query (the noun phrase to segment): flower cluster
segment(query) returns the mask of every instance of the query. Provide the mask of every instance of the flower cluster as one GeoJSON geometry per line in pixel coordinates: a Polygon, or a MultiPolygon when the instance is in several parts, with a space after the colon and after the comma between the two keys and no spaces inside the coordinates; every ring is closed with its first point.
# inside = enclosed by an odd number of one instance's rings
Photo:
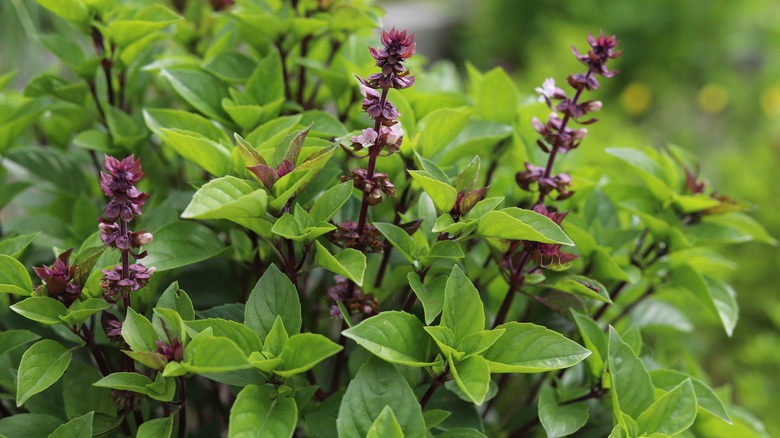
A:
{"type": "Polygon", "coordinates": [[[110,301],[115,301],[119,295],[127,297],[131,291],[139,290],[147,284],[154,270],[139,263],[129,264],[130,254],[137,260],[145,256],[147,252],[137,252],[142,246],[152,242],[152,235],[144,230],[133,232],[128,229],[128,223],[141,213],[141,208],[148,197],[147,194],[139,192],[135,185],[143,176],[140,159],[136,160],[132,154],[121,161],[107,155],[103,158],[106,172],[101,172],[100,187],[106,196],[111,197],[104,210],[105,218],[98,218],[101,241],[107,246],[121,251],[121,263],[110,269],[102,271],[104,275],[101,286],[105,291],[105,297],[110,301]]]}
{"type": "Polygon", "coordinates": [[[154,341],[157,348],[156,352],[163,356],[170,362],[179,362],[183,359],[184,347],[183,345],[177,337],[174,337],[170,342],[160,341],[154,341]]]}
{"type": "Polygon", "coordinates": [[[584,64],[589,67],[587,73],[571,75],[568,79],[569,84],[577,90],[584,88],[591,90],[596,90],[599,86],[598,82],[591,74],[597,74],[607,78],[610,78],[616,75],[619,71],[609,71],[606,65],[608,60],[617,58],[622,52],[622,50],[615,51],[618,41],[615,36],[604,36],[603,30],[598,37],[594,38],[592,34],[588,34],[588,42],[591,48],[587,54],[580,54],[576,48],[572,47],[574,55],[584,64]]]}
{"type": "Polygon", "coordinates": [[[345,182],[352,179],[356,188],[364,192],[368,196],[368,205],[375,205],[382,202],[382,192],[392,197],[396,194],[395,186],[391,183],[387,174],[381,173],[375,173],[369,177],[368,172],[363,169],[356,169],[351,172],[350,176],[342,176],[342,181],[345,182]]]}
{"type": "MultiPolygon", "coordinates": [[[[349,281],[344,276],[334,275],[335,284],[327,289],[328,296],[335,301],[341,301],[350,312],[361,313],[367,316],[377,315],[379,311],[379,305],[376,299],[370,294],[365,294],[358,290],[353,290],[351,294],[349,281]]],[[[341,313],[337,305],[333,304],[331,308],[331,316],[341,318],[341,313]]]]}
{"type": "Polygon", "coordinates": [[[569,188],[571,182],[571,178],[567,173],[562,173],[552,176],[545,176],[545,168],[533,165],[532,163],[525,162],[526,171],[516,173],[516,182],[524,191],[531,191],[531,183],[538,183],[538,191],[546,195],[553,191],[557,191],[558,195],[555,200],[563,200],[571,196],[574,192],[570,191],[569,188]]]}
{"type": "Polygon", "coordinates": [[[353,221],[345,221],[338,225],[337,229],[330,233],[329,238],[335,242],[343,242],[344,247],[349,248],[361,248],[366,252],[382,252],[385,248],[385,244],[377,238],[381,235],[377,229],[372,224],[366,224],[362,234],[358,233],[358,224],[353,221]]]}
{"type": "MultiPolygon", "coordinates": [[[[578,257],[576,255],[560,252],[560,244],[550,244],[526,241],[524,245],[531,250],[531,255],[534,261],[542,268],[553,268],[563,266],[578,257]]],[[[547,217],[560,226],[562,222],[568,214],[568,212],[560,213],[548,210],[544,205],[539,204],[534,207],[534,211],[547,217]]]]}
{"type": "Polygon", "coordinates": [[[376,61],[376,65],[382,69],[381,73],[377,73],[368,77],[366,83],[373,88],[379,88],[386,89],[391,88],[402,89],[407,88],[413,85],[415,77],[409,75],[409,72],[404,65],[404,61],[414,55],[416,46],[414,39],[414,34],[407,35],[407,31],[399,31],[394,28],[389,32],[384,31],[381,40],[384,47],[382,49],[370,48],[370,52],[376,61]]]}
{"type": "Polygon", "coordinates": [[[69,264],[69,259],[73,251],[72,248],[60,254],[51,266],[33,267],[35,274],[45,283],[36,290],[36,295],[49,296],[56,299],[68,307],[77,300],[81,293],[82,289],[82,285],[77,282],[75,278],[75,273],[78,266],[69,264]]]}

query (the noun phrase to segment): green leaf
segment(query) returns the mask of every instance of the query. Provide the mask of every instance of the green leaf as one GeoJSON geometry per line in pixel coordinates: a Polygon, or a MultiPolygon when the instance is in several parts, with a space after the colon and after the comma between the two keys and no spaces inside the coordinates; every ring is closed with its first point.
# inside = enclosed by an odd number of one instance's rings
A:
{"type": "Polygon", "coordinates": [[[260,387],[256,385],[249,385],[240,391],[230,411],[230,415],[228,437],[235,438],[292,437],[297,424],[298,410],[294,399],[288,398],[272,399],[270,395],[260,387]]]}
{"type": "Polygon", "coordinates": [[[273,355],[278,357],[282,352],[289,338],[283,323],[281,316],[277,316],[271,329],[265,339],[262,348],[263,353],[270,353],[273,355]]]}
{"type": "Polygon", "coordinates": [[[581,314],[572,308],[570,309],[586,348],[588,348],[592,353],[587,359],[591,366],[591,369],[595,377],[601,377],[604,365],[607,358],[608,350],[607,338],[596,322],[591,317],[581,314]]]}
{"type": "Polygon", "coordinates": [[[497,67],[487,73],[479,80],[477,89],[473,90],[476,100],[475,118],[492,122],[497,122],[511,124],[516,123],[518,100],[518,93],[515,85],[513,81],[502,68],[497,67]]]}
{"type": "Polygon", "coordinates": [[[455,334],[455,342],[460,343],[466,336],[485,330],[485,322],[484,307],[478,292],[469,279],[457,265],[454,265],[446,284],[444,304],[442,314],[441,325],[450,329],[455,334]]]}
{"type": "Polygon", "coordinates": [[[335,117],[326,111],[318,110],[310,110],[302,113],[302,118],[300,123],[307,126],[312,124],[312,135],[328,139],[331,139],[345,136],[348,132],[345,126],[335,117]]]}
{"type": "Polygon", "coordinates": [[[33,289],[32,280],[26,268],[17,259],[5,254],[0,254],[0,293],[7,293],[25,296],[31,296],[33,289]]]}
{"type": "Polygon", "coordinates": [[[291,281],[273,264],[268,267],[251,292],[248,298],[244,313],[245,324],[263,339],[267,336],[274,324],[276,317],[281,316],[288,333],[295,334],[300,332],[301,324],[301,306],[297,291],[291,281]]]}
{"type": "MultiPolygon", "coordinates": [[[[34,239],[40,235],[40,232],[7,238],[0,241],[0,255],[7,255],[15,259],[18,259],[27,247],[32,243],[34,239]]],[[[0,209],[4,205],[0,202],[0,209]]]]}
{"type": "Polygon", "coordinates": [[[398,250],[410,263],[413,263],[417,255],[417,247],[415,242],[409,234],[398,226],[388,223],[374,222],[373,225],[384,235],[388,242],[398,250]]]}
{"type": "Polygon", "coordinates": [[[310,210],[309,213],[314,222],[326,222],[331,220],[336,213],[344,206],[351,196],[354,185],[352,180],[339,184],[327,190],[315,201],[310,210]]]}
{"type": "Polygon", "coordinates": [[[101,244],[102,245],[89,247],[80,250],[74,262],[77,267],[74,276],[75,281],[80,284],[86,284],[89,276],[98,260],[99,260],[107,248],[106,246],[101,244]]]}
{"type": "Polygon", "coordinates": [[[696,398],[698,407],[712,414],[727,423],[732,424],[732,421],[723,403],[714,391],[706,384],[700,380],[690,377],[686,374],[678,371],[665,369],[650,371],[653,385],[658,388],[669,391],[686,380],[690,378],[696,398]]]}
{"type": "Polygon", "coordinates": [[[710,296],[719,316],[723,326],[728,336],[731,337],[738,321],[739,313],[739,309],[735,291],[731,286],[719,280],[705,276],[704,279],[707,284],[710,296]]]}
{"type": "Polygon", "coordinates": [[[262,217],[265,213],[267,205],[267,196],[264,190],[254,188],[244,180],[230,176],[226,176],[211,181],[202,186],[194,195],[192,200],[181,216],[188,219],[226,219],[262,217]]]}
{"type": "Polygon", "coordinates": [[[16,405],[20,406],[32,396],[44,390],[56,382],[66,370],[72,358],[72,351],[67,349],[57,342],[45,339],[32,345],[23,355],[19,367],[17,379],[16,405]]]}
{"type": "Polygon", "coordinates": [[[83,301],[78,301],[71,305],[67,314],[60,317],[63,321],[72,326],[78,326],[82,324],[91,316],[109,307],[110,303],[101,298],[90,298],[83,301]]]}
{"type": "Polygon", "coordinates": [[[361,438],[365,437],[376,419],[388,405],[392,410],[406,437],[421,437],[426,435],[426,429],[420,405],[414,393],[404,378],[393,365],[376,358],[372,358],[361,367],[354,379],[352,379],[342,400],[337,420],[338,437],[343,438],[361,438]]]}
{"type": "Polygon", "coordinates": [[[175,379],[165,379],[159,372],[157,375],[155,381],[144,375],[136,372],[117,372],[107,376],[92,384],[97,387],[128,391],[146,395],[160,401],[172,401],[176,388],[175,379]]]}
{"type": "Polygon", "coordinates": [[[159,418],[145,421],[138,429],[136,436],[136,438],[170,438],[173,432],[174,416],[170,415],[164,418],[159,418]]]}
{"type": "Polygon", "coordinates": [[[288,377],[305,372],[310,369],[323,360],[341,351],[343,347],[333,342],[324,336],[316,333],[302,333],[291,336],[284,347],[281,356],[283,360],[282,367],[274,372],[280,376],[288,377]]]}
{"type": "Polygon", "coordinates": [[[404,433],[393,412],[391,406],[386,406],[384,408],[371,426],[365,438],[404,438],[404,433]]]}
{"type": "Polygon", "coordinates": [[[480,354],[492,346],[503,334],[506,330],[497,328],[492,330],[486,330],[469,335],[464,338],[457,347],[457,351],[465,353],[466,357],[477,354],[480,354]]]}
{"type": "Polygon", "coordinates": [[[445,259],[458,260],[464,258],[465,254],[459,243],[451,240],[444,240],[442,241],[438,241],[433,244],[427,254],[420,257],[420,258],[424,265],[430,265],[439,259],[445,259]]]}
{"type": "Polygon", "coordinates": [[[322,267],[332,272],[345,277],[353,281],[359,286],[363,285],[364,274],[366,269],[366,256],[361,252],[354,249],[348,248],[343,249],[338,255],[334,256],[322,245],[318,242],[315,242],[316,251],[315,258],[315,262],[322,267]]]}
{"type": "Polygon", "coordinates": [[[489,362],[491,373],[535,373],[571,367],[588,357],[592,353],[573,341],[556,332],[535,324],[514,322],[508,322],[497,327],[506,330],[499,340],[481,355],[489,362]]]}
{"type": "Polygon", "coordinates": [[[432,429],[436,427],[452,415],[452,412],[440,409],[426,409],[423,414],[427,428],[432,429]]]}
{"type": "Polygon", "coordinates": [[[166,78],[178,95],[204,115],[229,125],[229,116],[223,111],[221,103],[223,98],[229,98],[226,85],[213,76],[205,72],[194,69],[178,68],[174,69],[162,69],[159,74],[166,78]]]}
{"type": "Polygon", "coordinates": [[[643,364],[628,344],[623,341],[613,327],[610,327],[608,345],[608,360],[612,384],[612,388],[619,403],[619,409],[634,418],[638,418],[654,401],[654,392],[650,376],[643,364]]]}
{"type": "Polygon", "coordinates": [[[576,432],[585,425],[589,417],[587,404],[583,402],[559,405],[555,398],[555,390],[550,386],[545,386],[540,393],[538,405],[539,417],[541,423],[547,433],[548,438],[556,438],[570,435],[576,432]]]}
{"type": "Polygon", "coordinates": [[[158,338],[153,326],[151,322],[145,317],[139,314],[130,306],[125,320],[122,325],[122,336],[124,340],[133,350],[138,352],[153,351],[157,349],[155,342],[158,338]]]}
{"type": "Polygon", "coordinates": [[[457,350],[456,347],[458,344],[455,340],[455,335],[449,328],[442,326],[425,326],[424,329],[433,339],[444,357],[448,358],[451,357],[456,360],[461,360],[465,354],[457,350]]]}
{"type": "Polygon", "coordinates": [[[47,325],[54,325],[62,323],[60,316],[66,315],[68,311],[66,307],[59,301],[49,297],[44,297],[34,296],[23,300],[11,306],[12,310],[28,319],[47,325]]]}
{"type": "Polygon", "coordinates": [[[482,357],[478,355],[473,355],[460,362],[450,367],[454,379],[458,386],[471,401],[480,406],[484,401],[487,395],[490,382],[490,367],[487,361],[482,357]]]}
{"type": "Polygon", "coordinates": [[[607,148],[607,153],[616,157],[625,162],[638,171],[637,175],[642,179],[646,186],[658,200],[664,201],[671,196],[671,190],[666,180],[666,176],[663,168],[651,157],[646,153],[638,149],[632,148],[607,148]]]}
{"type": "Polygon", "coordinates": [[[659,398],[638,417],[637,422],[641,431],[646,434],[655,433],[661,433],[669,435],[675,435],[686,430],[692,425],[696,415],[696,399],[691,379],[686,380],[659,398]]]}
{"type": "Polygon", "coordinates": [[[216,55],[203,64],[203,68],[215,76],[225,81],[233,83],[244,83],[252,74],[255,61],[251,58],[235,50],[219,51],[216,55]]]}
{"type": "Polygon", "coordinates": [[[700,223],[693,225],[686,230],[686,235],[696,239],[697,243],[705,244],[720,243],[741,243],[755,240],[756,241],[772,245],[777,245],[777,240],[770,235],[759,222],[744,213],[738,212],[733,213],[705,216],[700,223]]]}
{"type": "Polygon", "coordinates": [[[81,164],[75,156],[55,148],[39,148],[27,147],[13,150],[7,154],[7,158],[20,165],[37,178],[36,184],[43,180],[49,182],[54,189],[71,195],[86,192],[87,185],[81,170],[81,164]]]}
{"type": "Polygon", "coordinates": [[[164,226],[154,233],[154,241],[145,247],[149,254],[144,260],[145,266],[154,266],[157,271],[165,271],[192,264],[209,259],[219,254],[224,248],[222,243],[216,234],[206,226],[194,222],[178,221],[164,226]]]}
{"type": "Polygon", "coordinates": [[[230,155],[230,141],[224,132],[209,120],[196,114],[178,110],[156,109],[146,109],[143,113],[147,126],[167,145],[183,158],[217,176],[223,176],[232,168],[232,161],[230,155]]]}
{"type": "Polygon", "coordinates": [[[569,245],[575,245],[556,223],[545,216],[530,210],[524,210],[519,208],[511,207],[500,210],[495,210],[487,212],[478,223],[476,234],[484,237],[488,237],[515,240],[527,240],[536,242],[569,245]]]}
{"type": "Polygon", "coordinates": [[[596,280],[584,276],[576,275],[569,275],[561,278],[555,281],[550,287],[560,291],[569,293],[607,303],[612,303],[609,294],[604,285],[596,280]]]}
{"type": "Polygon", "coordinates": [[[284,98],[284,78],[281,58],[279,54],[276,50],[271,50],[269,54],[258,63],[256,68],[246,83],[246,93],[254,99],[258,103],[263,105],[284,98]]]}
{"type": "Polygon", "coordinates": [[[425,324],[430,324],[442,311],[444,305],[445,295],[445,290],[448,277],[439,277],[427,284],[422,283],[418,274],[414,272],[410,272],[406,277],[413,291],[417,296],[423,306],[425,319],[425,324]]]}
{"type": "Polygon", "coordinates": [[[385,311],[363,321],[359,324],[342,332],[344,336],[353,340],[375,355],[388,362],[409,366],[420,367],[431,365],[429,358],[431,347],[431,341],[418,318],[406,312],[394,311],[385,311]]]}
{"type": "Polygon", "coordinates": [[[73,419],[57,428],[48,438],[91,438],[93,430],[93,422],[94,412],[89,412],[89,413],[73,419]]]}
{"type": "Polygon", "coordinates": [[[188,343],[184,351],[184,360],[180,363],[187,371],[200,374],[209,373],[220,373],[249,368],[251,367],[246,356],[239,346],[233,340],[223,337],[217,337],[212,335],[211,330],[206,329],[188,343]]]}
{"type": "Polygon", "coordinates": [[[253,352],[262,350],[262,344],[259,338],[250,328],[243,324],[233,321],[216,318],[208,318],[184,322],[189,335],[194,338],[200,333],[210,328],[214,337],[224,337],[234,342],[247,357],[253,352]]]}
{"type": "Polygon", "coordinates": [[[0,433],[3,437],[8,438],[46,437],[58,427],[62,424],[62,419],[51,415],[39,414],[22,413],[0,419],[0,433]]]}
{"type": "Polygon", "coordinates": [[[428,173],[423,171],[408,170],[411,176],[423,189],[432,199],[439,213],[449,213],[453,208],[457,196],[457,192],[453,187],[448,184],[438,180],[428,173]]]}
{"type": "Polygon", "coordinates": [[[89,11],[83,0],[36,0],[37,3],[57,15],[75,24],[85,24],[89,17],[89,11]]]}
{"type": "Polygon", "coordinates": [[[419,129],[422,133],[420,144],[420,150],[424,158],[433,158],[447,146],[458,134],[465,126],[469,119],[471,112],[466,110],[446,108],[441,108],[430,113],[421,120],[419,129]]]}
{"type": "Polygon", "coordinates": [[[86,365],[76,361],[71,363],[62,378],[62,400],[67,418],[74,418],[93,411],[98,415],[104,415],[110,417],[116,417],[117,409],[111,398],[111,391],[106,388],[100,388],[92,385],[102,378],[97,368],[90,363],[86,365]]]}
{"type": "Polygon", "coordinates": [[[1,332],[0,333],[0,355],[1,355],[23,345],[36,340],[40,338],[40,336],[27,330],[6,330],[1,332]]]}
{"type": "Polygon", "coordinates": [[[157,302],[156,308],[166,308],[174,310],[178,313],[182,320],[186,321],[195,320],[195,313],[191,299],[189,297],[184,290],[179,288],[178,282],[173,282],[163,293],[157,302]]]}

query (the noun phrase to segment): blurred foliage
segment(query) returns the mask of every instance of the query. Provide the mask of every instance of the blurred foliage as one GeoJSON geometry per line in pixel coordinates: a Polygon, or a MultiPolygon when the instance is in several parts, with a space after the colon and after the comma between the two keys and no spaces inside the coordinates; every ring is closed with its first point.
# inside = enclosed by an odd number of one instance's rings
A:
{"type": "MultiPolygon", "coordinates": [[[[600,97],[606,102],[600,117],[606,122],[593,131],[579,158],[589,149],[591,160],[601,160],[603,147],[677,144],[696,153],[718,192],[746,200],[756,206],[754,214],[774,236],[780,235],[780,184],[775,174],[780,162],[780,56],[780,3],[771,0],[715,1],[706,3],[657,0],[646,2],[607,1],[551,1],[521,2],[506,0],[482,0],[472,2],[468,17],[457,29],[450,55],[462,62],[468,60],[483,69],[499,64],[513,72],[521,92],[529,93],[553,72],[564,72],[576,69],[576,61],[564,49],[583,32],[604,30],[619,37],[624,54],[615,65],[621,72],[600,97]]],[[[729,258],[738,262],[729,275],[739,294],[740,322],[732,338],[723,338],[716,330],[699,330],[679,340],[693,346],[691,353],[713,378],[713,384],[732,383],[734,399],[763,420],[771,436],[780,436],[780,419],[776,415],[780,392],[776,371],[780,368],[780,298],[778,291],[778,247],[749,244],[729,250],[729,258]]]]}

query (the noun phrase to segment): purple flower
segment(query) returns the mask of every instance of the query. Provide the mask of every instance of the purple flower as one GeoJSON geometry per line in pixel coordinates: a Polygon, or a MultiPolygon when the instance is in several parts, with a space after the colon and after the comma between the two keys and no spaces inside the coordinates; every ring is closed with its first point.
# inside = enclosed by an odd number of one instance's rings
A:
{"type": "Polygon", "coordinates": [[[345,182],[352,179],[356,188],[363,191],[369,195],[368,201],[371,206],[381,203],[383,198],[382,192],[392,197],[396,194],[395,186],[391,183],[387,174],[383,173],[375,173],[370,179],[368,176],[368,171],[364,169],[356,169],[351,172],[350,177],[342,176],[342,181],[345,182]]]}
{"type": "Polygon", "coordinates": [[[136,160],[132,154],[121,161],[108,155],[105,155],[103,164],[108,173],[101,172],[100,179],[100,187],[106,196],[124,195],[130,198],[138,197],[139,193],[134,186],[140,179],[144,175],[141,169],[140,159],[136,160]]]}
{"type": "MultiPolygon", "coordinates": [[[[622,52],[621,50],[615,51],[618,41],[615,36],[606,36],[602,30],[600,34],[596,39],[590,32],[588,35],[588,42],[591,48],[586,54],[580,54],[575,47],[571,47],[574,54],[583,64],[588,65],[590,73],[598,74],[608,78],[612,77],[618,73],[617,71],[609,71],[606,66],[608,60],[617,58],[622,52]]],[[[596,87],[588,89],[596,89],[598,86],[596,81],[596,87]]]]}
{"type": "Polygon", "coordinates": [[[45,284],[45,288],[48,295],[63,303],[67,307],[77,300],[81,293],[82,285],[76,283],[75,278],[76,265],[70,266],[69,259],[74,249],[72,248],[60,254],[51,266],[33,267],[35,273],[45,284]]]}
{"type": "Polygon", "coordinates": [[[380,67],[383,71],[369,76],[366,81],[362,81],[366,85],[372,88],[379,88],[386,89],[393,88],[400,89],[407,88],[413,85],[414,81],[414,76],[409,76],[409,72],[403,64],[405,60],[414,55],[416,48],[416,44],[414,41],[414,34],[407,35],[407,31],[400,31],[394,28],[390,32],[384,31],[381,38],[381,41],[384,47],[381,49],[369,48],[371,54],[376,61],[376,66],[380,67]]]}
{"type": "Polygon", "coordinates": [[[105,275],[101,283],[101,287],[106,291],[106,297],[113,300],[120,295],[127,295],[132,291],[136,291],[146,286],[155,270],[154,266],[147,269],[146,265],[136,264],[129,265],[128,271],[125,275],[122,265],[117,265],[112,269],[100,271],[105,275]]]}
{"type": "Polygon", "coordinates": [[[369,114],[369,116],[375,119],[379,118],[380,116],[386,120],[396,120],[400,115],[395,106],[385,99],[384,106],[380,105],[381,95],[375,90],[366,85],[368,83],[361,78],[357,78],[361,83],[360,89],[361,93],[364,97],[362,104],[362,109],[369,114]]]}
{"type": "Polygon", "coordinates": [[[183,358],[184,347],[177,337],[175,337],[169,342],[159,341],[155,341],[157,348],[157,352],[166,358],[169,362],[171,361],[180,362],[183,358]]]}
{"type": "Polygon", "coordinates": [[[123,342],[122,331],[122,321],[118,320],[116,316],[109,312],[105,311],[101,313],[101,324],[104,331],[108,339],[114,342],[123,342]]]}

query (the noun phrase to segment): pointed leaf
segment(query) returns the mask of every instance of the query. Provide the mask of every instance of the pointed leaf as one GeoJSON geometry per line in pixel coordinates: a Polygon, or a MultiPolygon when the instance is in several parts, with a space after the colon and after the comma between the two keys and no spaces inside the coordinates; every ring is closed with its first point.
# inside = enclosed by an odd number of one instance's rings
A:
{"type": "Polygon", "coordinates": [[[732,421],[723,403],[715,392],[705,383],[697,379],[691,378],[686,374],[678,371],[665,369],[650,371],[653,385],[658,388],[669,391],[689,378],[691,379],[698,407],[716,416],[727,423],[732,424],[732,421]]]}
{"type": "Polygon", "coordinates": [[[56,382],[66,370],[72,358],[72,351],[67,349],[57,342],[48,339],[44,339],[31,346],[22,356],[17,375],[16,405],[20,406],[32,396],[44,390],[56,382]]]}
{"type": "Polygon", "coordinates": [[[478,224],[476,233],[480,236],[514,240],[527,240],[536,242],[560,244],[573,246],[574,244],[558,225],[545,216],[530,210],[525,210],[518,208],[512,207],[506,209],[490,211],[483,215],[478,224]]]}
{"type": "Polygon", "coordinates": [[[570,367],[587,358],[592,353],[573,341],[556,332],[534,324],[527,323],[509,322],[496,327],[506,330],[499,340],[481,355],[489,362],[491,373],[535,373],[570,367]]]}
{"type": "Polygon", "coordinates": [[[338,437],[343,438],[361,438],[365,437],[376,419],[381,413],[385,406],[389,406],[393,411],[405,435],[409,437],[419,437],[427,435],[421,408],[414,393],[404,378],[393,365],[376,358],[372,358],[361,367],[354,379],[351,380],[342,400],[338,415],[337,423],[338,437]]]}
{"type": "Polygon", "coordinates": [[[460,362],[450,368],[453,376],[458,386],[468,397],[473,402],[479,406],[483,403],[488,392],[490,381],[490,368],[487,361],[482,357],[478,355],[473,355],[460,362]]]}
{"type": "Polygon", "coordinates": [[[559,405],[555,398],[555,390],[550,386],[545,386],[540,393],[538,405],[539,417],[541,423],[547,433],[548,438],[556,438],[570,435],[576,432],[585,425],[589,417],[587,404],[583,402],[559,405]]]}
{"type": "Polygon", "coordinates": [[[344,336],[353,340],[375,355],[388,362],[409,366],[420,367],[432,365],[428,361],[431,348],[431,341],[418,318],[406,312],[392,311],[385,311],[363,321],[359,324],[342,332],[344,336]]]}
{"type": "Polygon", "coordinates": [[[169,416],[145,421],[138,429],[136,438],[170,438],[173,432],[174,416],[170,414],[169,416]]]}
{"type": "Polygon", "coordinates": [[[643,364],[628,344],[623,341],[615,330],[610,325],[608,347],[608,360],[612,384],[612,388],[619,404],[619,409],[634,418],[638,418],[654,401],[654,392],[650,376],[643,364]]]}
{"type": "Polygon", "coordinates": [[[366,437],[367,438],[404,438],[404,433],[393,412],[389,405],[384,408],[371,426],[366,437]]]}
{"type": "Polygon", "coordinates": [[[413,263],[417,255],[417,247],[415,242],[409,234],[398,226],[388,223],[374,222],[373,224],[385,237],[389,243],[397,249],[406,258],[409,263],[413,263]]]}
{"type": "Polygon", "coordinates": [[[343,347],[333,342],[324,336],[319,334],[311,333],[302,333],[291,336],[288,340],[282,352],[281,356],[283,360],[282,367],[274,372],[283,377],[288,377],[305,372],[312,368],[323,360],[341,351],[343,347]]]}
{"type": "Polygon", "coordinates": [[[211,219],[225,219],[262,217],[265,213],[267,204],[265,191],[251,187],[246,181],[230,176],[226,176],[211,181],[202,186],[194,195],[190,203],[182,214],[182,218],[211,219]]]}
{"type": "Polygon", "coordinates": [[[249,385],[240,391],[230,411],[230,416],[228,436],[232,438],[237,438],[292,437],[296,428],[298,412],[295,400],[291,398],[272,399],[270,395],[260,387],[256,385],[249,385]]]}
{"type": "Polygon", "coordinates": [[[44,297],[34,296],[25,299],[11,306],[12,310],[28,319],[47,325],[55,325],[63,322],[60,318],[68,313],[67,308],[59,301],[49,297],[44,297]]]}
{"type": "Polygon", "coordinates": [[[77,417],[58,427],[48,438],[91,438],[93,431],[93,422],[94,412],[89,412],[87,414],[77,417]]]}
{"type": "Polygon", "coordinates": [[[439,277],[427,284],[422,283],[418,274],[414,272],[410,272],[406,277],[413,291],[417,296],[423,306],[426,324],[430,324],[442,312],[444,304],[446,283],[448,277],[439,277]]]}
{"type": "Polygon", "coordinates": [[[445,298],[442,315],[441,325],[450,329],[455,335],[455,342],[460,343],[467,335],[483,331],[485,327],[484,307],[478,292],[469,279],[456,264],[452,270],[447,282],[445,290],[445,298]]]}
{"type": "Polygon", "coordinates": [[[9,293],[24,296],[31,296],[33,289],[32,280],[26,268],[17,259],[5,254],[0,254],[0,293],[9,293]]]}
{"type": "Polygon", "coordinates": [[[686,380],[659,398],[638,417],[637,422],[641,431],[646,434],[659,433],[670,435],[676,435],[686,430],[692,425],[696,415],[696,399],[691,379],[686,380]]]}
{"type": "Polygon", "coordinates": [[[271,264],[250,293],[244,312],[245,324],[264,340],[273,326],[277,315],[281,316],[285,327],[290,334],[296,334],[300,332],[301,324],[301,306],[297,291],[291,281],[276,266],[271,264]]]}
{"type": "Polygon", "coordinates": [[[332,272],[345,277],[353,281],[359,286],[363,285],[364,274],[366,269],[366,256],[361,252],[354,249],[348,248],[343,249],[338,255],[334,256],[322,245],[318,242],[315,242],[316,251],[315,258],[316,263],[322,267],[332,272]]]}
{"type": "Polygon", "coordinates": [[[453,187],[446,183],[438,180],[426,172],[420,171],[408,170],[409,173],[414,181],[416,181],[430,197],[433,201],[436,208],[440,213],[449,213],[452,209],[455,203],[457,196],[457,191],[453,187]]]}

